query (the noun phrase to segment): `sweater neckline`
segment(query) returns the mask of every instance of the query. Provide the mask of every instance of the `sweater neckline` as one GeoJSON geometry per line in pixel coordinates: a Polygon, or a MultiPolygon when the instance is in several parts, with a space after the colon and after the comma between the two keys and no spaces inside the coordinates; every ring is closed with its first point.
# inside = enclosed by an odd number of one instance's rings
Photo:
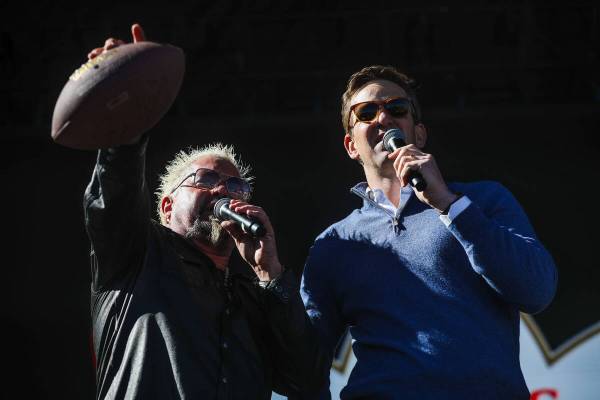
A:
{"type": "Polygon", "coordinates": [[[363,181],[352,187],[350,191],[363,199],[363,206],[368,206],[366,205],[377,207],[395,219],[399,218],[409,201],[414,195],[412,188],[408,186],[401,188],[400,203],[398,208],[393,211],[393,204],[385,196],[381,191],[382,199],[378,202],[374,196],[369,196],[368,192],[380,191],[380,189],[371,189],[366,182],[363,181]],[[384,206],[383,202],[387,202],[389,206],[384,206]]]}

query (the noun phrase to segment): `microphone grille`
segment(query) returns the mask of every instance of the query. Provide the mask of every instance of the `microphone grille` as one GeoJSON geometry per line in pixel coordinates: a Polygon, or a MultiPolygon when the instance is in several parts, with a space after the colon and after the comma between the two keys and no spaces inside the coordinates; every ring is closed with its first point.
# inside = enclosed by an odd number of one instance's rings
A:
{"type": "Polygon", "coordinates": [[[221,219],[224,217],[221,215],[221,211],[223,207],[224,206],[228,207],[229,204],[231,200],[230,198],[220,198],[214,205],[213,213],[215,217],[221,219]]]}
{"type": "Polygon", "coordinates": [[[393,128],[386,131],[382,140],[384,145],[384,148],[388,151],[392,152],[394,149],[391,142],[396,140],[403,144],[399,146],[397,142],[396,145],[398,147],[404,145],[405,139],[404,133],[401,129],[397,128],[393,128]]]}

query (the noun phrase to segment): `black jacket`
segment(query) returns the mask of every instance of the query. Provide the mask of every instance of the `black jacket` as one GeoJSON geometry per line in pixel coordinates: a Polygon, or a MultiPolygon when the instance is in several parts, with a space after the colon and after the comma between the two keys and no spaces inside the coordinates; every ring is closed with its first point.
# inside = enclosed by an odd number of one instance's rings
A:
{"type": "Polygon", "coordinates": [[[150,219],[149,195],[144,177],[146,139],[139,144],[99,151],[93,176],[84,196],[85,222],[91,243],[92,281],[91,299],[94,347],[97,363],[97,399],[270,399],[272,389],[284,394],[318,386],[328,363],[319,351],[318,343],[298,292],[299,279],[289,268],[266,289],[260,287],[252,270],[240,259],[229,266],[229,276],[214,266],[213,262],[179,235],[150,219]]]}

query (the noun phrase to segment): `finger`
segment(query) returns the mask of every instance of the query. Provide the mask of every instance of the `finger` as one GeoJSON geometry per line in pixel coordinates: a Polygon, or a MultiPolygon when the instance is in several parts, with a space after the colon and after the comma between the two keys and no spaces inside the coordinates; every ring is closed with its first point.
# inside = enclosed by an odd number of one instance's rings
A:
{"type": "Polygon", "coordinates": [[[239,225],[232,221],[227,220],[221,222],[221,227],[231,235],[235,240],[239,242],[243,241],[245,233],[243,231],[239,225]]]}
{"type": "Polygon", "coordinates": [[[260,208],[260,207],[253,205],[252,205],[241,200],[232,199],[229,204],[229,208],[233,211],[237,212],[238,213],[245,214],[246,211],[250,209],[256,208],[260,208]]]}
{"type": "Polygon", "coordinates": [[[411,144],[400,148],[400,151],[399,156],[406,155],[421,155],[425,154],[413,144],[411,144]]]}
{"type": "Polygon", "coordinates": [[[103,47],[99,47],[101,48],[96,48],[89,52],[87,56],[89,60],[90,60],[96,57],[101,54],[104,49],[103,47]]]}
{"type": "Polygon", "coordinates": [[[388,159],[393,159],[391,160],[397,159],[398,155],[401,151],[403,149],[399,148],[389,153],[387,156],[388,159]]]}
{"type": "Polygon", "coordinates": [[[400,178],[402,186],[406,186],[409,182],[409,175],[410,171],[416,171],[420,169],[421,161],[417,160],[413,161],[406,162],[400,174],[400,178]]]}
{"type": "Polygon", "coordinates": [[[104,44],[103,49],[106,50],[110,48],[112,46],[114,46],[116,39],[112,38],[107,38],[109,39],[106,39],[104,44]]]}
{"type": "Polygon", "coordinates": [[[229,205],[230,207],[234,207],[238,205],[244,205],[249,204],[249,203],[242,201],[244,200],[235,199],[231,199],[229,205]]]}
{"type": "Polygon", "coordinates": [[[257,218],[261,222],[265,224],[270,224],[269,218],[266,213],[262,208],[258,206],[245,203],[236,203],[232,205],[230,203],[230,208],[237,213],[243,214],[257,218]]]}
{"type": "Polygon", "coordinates": [[[237,212],[245,212],[249,210],[260,210],[264,212],[261,207],[254,205],[238,201],[234,202],[233,200],[230,204],[230,209],[231,209],[237,212]]]}
{"type": "Polygon", "coordinates": [[[267,231],[267,235],[270,235],[274,237],[274,230],[267,214],[261,207],[253,205],[238,200],[230,202],[230,209],[238,214],[245,215],[261,222],[267,231]]]}
{"type": "Polygon", "coordinates": [[[263,225],[267,231],[269,233],[273,234],[273,228],[271,224],[270,220],[267,215],[263,210],[255,210],[251,209],[246,211],[246,215],[255,219],[259,220],[263,225]]]}
{"type": "Polygon", "coordinates": [[[390,153],[386,156],[390,159],[395,159],[402,156],[406,154],[424,154],[415,146],[411,144],[411,145],[404,146],[397,149],[390,153]]]}
{"type": "Polygon", "coordinates": [[[111,49],[119,46],[125,44],[125,42],[119,39],[110,38],[105,41],[104,50],[107,51],[111,49]]]}
{"type": "Polygon", "coordinates": [[[133,37],[133,42],[135,43],[143,41],[146,41],[146,37],[143,29],[140,24],[136,23],[134,24],[133,24],[131,28],[131,32],[133,37]]]}
{"type": "Polygon", "coordinates": [[[419,148],[414,144],[410,144],[404,147],[408,148],[407,149],[414,153],[421,154],[422,152],[420,148],[419,148]]]}
{"type": "Polygon", "coordinates": [[[394,169],[397,171],[402,171],[402,170],[407,162],[413,161],[415,159],[415,155],[411,153],[407,149],[403,149],[399,151],[399,153],[394,161],[394,169]]]}

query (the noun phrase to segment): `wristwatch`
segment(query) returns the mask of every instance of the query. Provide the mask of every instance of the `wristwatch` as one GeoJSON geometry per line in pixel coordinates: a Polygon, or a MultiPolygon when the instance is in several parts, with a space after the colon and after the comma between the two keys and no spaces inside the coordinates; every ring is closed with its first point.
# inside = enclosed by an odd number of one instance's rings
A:
{"type": "Polygon", "coordinates": [[[259,286],[265,290],[265,292],[269,293],[279,299],[280,302],[286,303],[290,300],[290,291],[289,284],[284,277],[285,272],[281,272],[283,273],[276,278],[269,281],[258,281],[259,286]]]}

